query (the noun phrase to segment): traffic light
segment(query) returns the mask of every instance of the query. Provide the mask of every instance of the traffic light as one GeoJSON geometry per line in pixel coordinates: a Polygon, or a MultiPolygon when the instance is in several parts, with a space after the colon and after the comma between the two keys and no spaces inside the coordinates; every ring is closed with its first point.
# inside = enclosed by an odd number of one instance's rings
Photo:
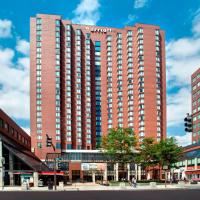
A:
{"type": "Polygon", "coordinates": [[[46,147],[51,147],[52,145],[52,138],[50,137],[46,134],[46,147]]]}
{"type": "Polygon", "coordinates": [[[184,123],[185,127],[185,131],[188,132],[192,132],[193,128],[192,126],[193,126],[192,121],[192,117],[191,114],[190,116],[188,112],[187,115],[184,119],[185,125],[184,123]]]}

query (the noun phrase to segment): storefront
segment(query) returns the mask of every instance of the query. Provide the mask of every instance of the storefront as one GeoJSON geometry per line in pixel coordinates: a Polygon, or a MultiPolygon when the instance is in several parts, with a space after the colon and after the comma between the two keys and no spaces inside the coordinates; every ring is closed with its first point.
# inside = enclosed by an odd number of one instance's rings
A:
{"type": "Polygon", "coordinates": [[[58,167],[57,169],[65,172],[67,179],[73,182],[91,182],[113,180],[117,181],[126,179],[125,180],[129,181],[134,175],[140,180],[143,173],[145,173],[141,170],[141,166],[137,165],[134,163],[128,163],[124,164],[120,163],[115,163],[111,158],[109,159],[105,157],[105,154],[98,150],[68,150],[61,154],[57,153],[53,154],[54,153],[47,154],[47,158],[46,162],[49,167],[53,169],[54,158],[55,159],[58,167]]]}

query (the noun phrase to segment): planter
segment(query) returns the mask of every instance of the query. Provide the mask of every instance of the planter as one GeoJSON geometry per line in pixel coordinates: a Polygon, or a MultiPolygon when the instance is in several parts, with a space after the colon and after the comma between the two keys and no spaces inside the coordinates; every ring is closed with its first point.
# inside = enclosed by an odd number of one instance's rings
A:
{"type": "Polygon", "coordinates": [[[149,185],[153,188],[155,188],[157,185],[157,183],[155,182],[150,182],[149,185]]]}

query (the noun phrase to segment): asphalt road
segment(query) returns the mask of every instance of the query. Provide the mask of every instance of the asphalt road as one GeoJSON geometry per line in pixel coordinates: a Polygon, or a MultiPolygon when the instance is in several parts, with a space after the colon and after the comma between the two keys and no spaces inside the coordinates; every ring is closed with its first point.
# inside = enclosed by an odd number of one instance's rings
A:
{"type": "Polygon", "coordinates": [[[117,200],[187,200],[196,199],[198,200],[200,196],[200,190],[195,189],[191,189],[189,190],[168,190],[162,191],[164,190],[144,191],[90,191],[74,191],[56,192],[50,191],[52,192],[35,192],[37,191],[32,192],[30,191],[24,192],[18,191],[20,192],[0,192],[0,200],[63,200],[117,200]]]}

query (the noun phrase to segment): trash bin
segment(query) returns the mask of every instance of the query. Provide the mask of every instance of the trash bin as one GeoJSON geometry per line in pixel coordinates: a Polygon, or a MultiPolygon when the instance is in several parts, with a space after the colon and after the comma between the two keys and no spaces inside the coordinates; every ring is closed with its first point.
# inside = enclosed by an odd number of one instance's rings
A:
{"type": "Polygon", "coordinates": [[[43,180],[40,179],[38,182],[38,187],[43,187],[44,185],[43,180]]]}
{"type": "Polygon", "coordinates": [[[59,182],[59,186],[60,188],[64,188],[64,182],[59,182]]]}
{"type": "Polygon", "coordinates": [[[23,182],[22,185],[22,190],[28,190],[29,188],[29,184],[27,182],[23,182]]]}
{"type": "Polygon", "coordinates": [[[53,190],[53,181],[49,181],[48,184],[48,190],[53,190]]]}

